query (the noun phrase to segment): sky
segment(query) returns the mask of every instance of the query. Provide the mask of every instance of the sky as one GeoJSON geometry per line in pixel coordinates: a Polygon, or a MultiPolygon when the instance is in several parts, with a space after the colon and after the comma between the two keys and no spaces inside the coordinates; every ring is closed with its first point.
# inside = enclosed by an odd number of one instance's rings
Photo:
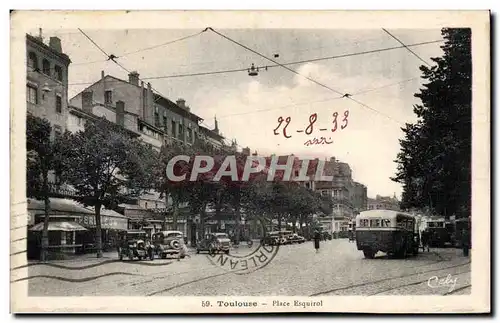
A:
{"type": "MultiPolygon", "coordinates": [[[[222,73],[212,75],[160,78],[156,77],[249,68],[253,62],[256,66],[274,65],[274,63],[210,31],[163,46],[159,45],[200,32],[202,30],[142,30],[138,29],[106,30],[93,29],[83,31],[108,54],[118,56],[118,62],[129,71],[136,70],[145,82],[151,82],[152,88],[173,101],[183,97],[191,111],[204,119],[204,125],[213,128],[216,115],[220,131],[229,140],[236,139],[240,148],[247,147],[261,155],[276,154],[280,155],[293,154],[306,158],[335,158],[350,165],[353,173],[353,179],[366,185],[369,197],[393,195],[401,196],[402,186],[389,180],[395,174],[397,165],[394,161],[399,151],[399,140],[404,136],[400,128],[407,122],[416,122],[412,106],[421,102],[413,96],[422,86],[420,66],[422,62],[405,48],[395,49],[381,52],[289,65],[299,75],[280,66],[260,70],[258,76],[249,76],[247,72],[222,73]],[[283,136],[284,122],[275,136],[279,117],[292,119],[287,128],[288,139],[283,136]],[[305,145],[308,140],[325,136],[331,144],[305,145]],[[310,136],[303,132],[309,124],[310,116],[315,113],[316,117],[310,136]],[[338,114],[338,128],[332,133],[334,112],[338,114]],[[341,129],[343,117],[348,110],[347,127],[341,129]],[[357,102],[339,96],[348,92],[357,102]]],[[[323,30],[263,29],[217,30],[228,37],[279,63],[293,62],[401,46],[395,39],[381,29],[355,30],[327,29],[323,30]]],[[[100,78],[101,72],[128,80],[127,72],[112,61],[106,61],[105,55],[78,30],[43,30],[43,37],[57,36],[61,38],[63,51],[70,56],[72,63],[69,70],[69,98],[100,78]]],[[[406,45],[443,39],[439,29],[396,29],[388,31],[406,45]]],[[[432,65],[430,58],[442,56],[441,42],[410,47],[421,58],[432,65]]]]}

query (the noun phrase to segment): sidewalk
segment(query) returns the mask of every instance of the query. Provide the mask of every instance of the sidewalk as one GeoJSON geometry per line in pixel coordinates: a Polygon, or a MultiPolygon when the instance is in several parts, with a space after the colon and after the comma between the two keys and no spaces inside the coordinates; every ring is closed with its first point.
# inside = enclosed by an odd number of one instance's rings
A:
{"type": "MultiPolygon", "coordinates": [[[[114,252],[103,252],[101,258],[97,258],[96,253],[81,254],[75,255],[67,255],[67,259],[49,260],[45,262],[47,263],[79,263],[85,261],[89,261],[93,260],[102,261],[113,259],[118,259],[118,256],[116,251],[114,252]]],[[[28,264],[40,263],[42,261],[34,259],[29,259],[28,264]]]]}
{"type": "MultiPolygon", "coordinates": [[[[468,258],[463,256],[463,252],[462,249],[454,248],[451,247],[447,248],[430,248],[430,252],[435,254],[443,260],[450,260],[458,258],[468,258]]],[[[469,253],[469,257],[470,257],[472,253],[472,248],[469,253]]],[[[420,251],[421,253],[421,248],[420,251]]]]}

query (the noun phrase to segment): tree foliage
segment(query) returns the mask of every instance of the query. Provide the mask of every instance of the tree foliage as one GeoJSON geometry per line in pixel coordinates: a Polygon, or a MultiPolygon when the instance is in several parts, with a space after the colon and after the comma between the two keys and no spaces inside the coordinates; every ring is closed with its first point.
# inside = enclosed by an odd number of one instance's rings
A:
{"type": "Polygon", "coordinates": [[[137,196],[150,187],[148,172],[149,171],[152,152],[150,147],[141,142],[137,138],[133,138],[124,129],[109,122],[103,117],[94,121],[86,123],[84,130],[73,134],[67,133],[64,143],[65,147],[64,152],[65,161],[64,165],[67,171],[66,181],[76,190],[76,200],[84,204],[94,207],[96,219],[96,234],[97,256],[102,257],[101,220],[100,213],[102,207],[112,208],[125,198],[137,196]]]}
{"type": "Polygon", "coordinates": [[[28,114],[26,122],[27,174],[27,196],[44,201],[44,224],[42,232],[41,249],[40,259],[44,262],[47,258],[48,242],[48,233],[50,206],[50,188],[49,175],[56,173],[61,176],[61,147],[59,138],[51,138],[52,128],[48,120],[44,119],[28,114]]]}
{"type": "Polygon", "coordinates": [[[402,208],[430,208],[436,213],[448,216],[455,214],[459,217],[470,215],[471,183],[471,109],[472,88],[471,30],[463,28],[445,28],[441,31],[446,43],[442,47],[444,53],[442,57],[432,58],[434,63],[432,67],[421,66],[422,78],[427,81],[422,90],[414,95],[421,100],[421,104],[414,106],[414,112],[419,118],[416,124],[406,124],[403,129],[404,139],[400,140],[401,150],[397,157],[398,170],[393,180],[403,184],[402,208]]]}

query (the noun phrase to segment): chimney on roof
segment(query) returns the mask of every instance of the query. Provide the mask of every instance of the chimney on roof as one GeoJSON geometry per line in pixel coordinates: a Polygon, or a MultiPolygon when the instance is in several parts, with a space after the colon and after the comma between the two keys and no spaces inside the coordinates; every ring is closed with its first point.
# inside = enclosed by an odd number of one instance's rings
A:
{"type": "Polygon", "coordinates": [[[137,71],[133,71],[129,74],[128,75],[129,79],[129,83],[134,85],[139,86],[139,73],[137,71]]]}
{"type": "Polygon", "coordinates": [[[82,110],[90,114],[92,114],[93,110],[93,91],[89,91],[91,90],[82,92],[82,110]]]}
{"type": "Polygon", "coordinates": [[[43,37],[42,28],[39,28],[39,32],[38,39],[43,42],[43,37]]]}
{"type": "Polygon", "coordinates": [[[184,99],[180,98],[176,101],[176,103],[180,108],[185,109],[186,107],[185,103],[186,101],[184,99]]]}
{"type": "Polygon", "coordinates": [[[50,37],[49,43],[49,47],[56,51],[60,53],[62,53],[62,49],[61,42],[60,38],[56,37],[50,37]]]}

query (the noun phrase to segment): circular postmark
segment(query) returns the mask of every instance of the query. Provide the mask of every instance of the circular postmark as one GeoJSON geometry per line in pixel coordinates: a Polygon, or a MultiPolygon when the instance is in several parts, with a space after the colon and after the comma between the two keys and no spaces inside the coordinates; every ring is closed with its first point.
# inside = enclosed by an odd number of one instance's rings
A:
{"type": "MultiPolygon", "coordinates": [[[[250,273],[263,268],[271,262],[277,254],[279,249],[279,244],[274,245],[270,245],[263,242],[262,238],[257,245],[257,243],[248,244],[250,250],[247,254],[233,253],[215,253],[209,252],[207,257],[212,264],[224,270],[240,275],[250,273]]],[[[263,237],[266,237],[266,231],[265,220],[259,216],[255,216],[255,220],[258,222],[262,229],[263,237]]],[[[242,246],[238,250],[239,251],[243,250],[242,246]]]]}

